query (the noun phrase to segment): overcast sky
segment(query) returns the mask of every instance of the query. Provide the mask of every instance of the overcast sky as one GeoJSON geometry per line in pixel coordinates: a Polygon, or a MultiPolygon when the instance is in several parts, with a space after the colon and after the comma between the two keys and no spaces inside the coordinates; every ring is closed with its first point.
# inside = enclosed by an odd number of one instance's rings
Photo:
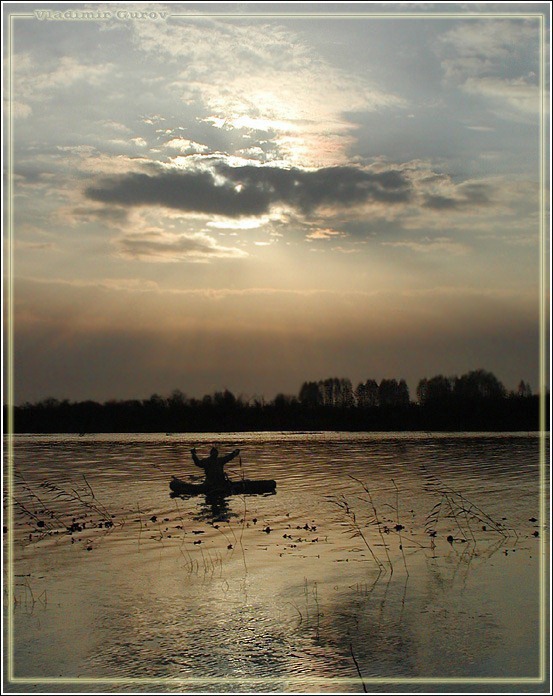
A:
{"type": "Polygon", "coordinates": [[[15,400],[143,398],[177,388],[194,397],[226,388],[245,396],[297,393],[303,381],[347,376],[355,383],[368,378],[406,378],[413,395],[419,378],[483,368],[494,372],[510,390],[522,379],[539,389],[541,22],[537,13],[545,13],[545,36],[549,37],[549,4],[305,4],[50,4],[38,5],[4,5],[5,32],[11,27],[14,200],[15,400]],[[71,9],[72,17],[54,15],[71,9]]]}

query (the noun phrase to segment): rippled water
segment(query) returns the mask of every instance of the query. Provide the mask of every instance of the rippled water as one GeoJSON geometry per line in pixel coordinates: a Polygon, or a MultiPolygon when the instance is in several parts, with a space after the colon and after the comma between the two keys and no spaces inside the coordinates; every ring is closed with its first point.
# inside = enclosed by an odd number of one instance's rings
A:
{"type": "Polygon", "coordinates": [[[481,690],[539,690],[543,666],[541,633],[545,611],[540,598],[544,545],[540,514],[540,441],[537,436],[307,433],[299,434],[242,433],[225,435],[17,436],[14,442],[14,526],[3,536],[13,537],[13,591],[4,593],[13,653],[6,656],[15,678],[10,690],[43,691],[240,691],[357,692],[383,690],[472,690],[476,681],[481,690]],[[242,458],[227,465],[230,476],[277,479],[276,495],[230,497],[223,501],[170,497],[168,485],[172,473],[186,479],[201,473],[191,462],[189,451],[194,444],[204,456],[214,441],[224,452],[240,446],[242,458]]]}

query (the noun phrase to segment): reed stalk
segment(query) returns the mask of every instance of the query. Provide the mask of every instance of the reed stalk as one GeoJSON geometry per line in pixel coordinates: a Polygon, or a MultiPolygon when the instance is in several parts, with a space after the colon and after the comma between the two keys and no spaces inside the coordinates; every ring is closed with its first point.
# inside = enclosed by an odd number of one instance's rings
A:
{"type": "MultiPolygon", "coordinates": [[[[360,537],[374,560],[380,568],[384,567],[382,561],[378,558],[370,545],[361,528],[361,527],[357,521],[356,513],[350,506],[346,498],[343,495],[342,498],[336,500],[330,497],[330,501],[339,507],[350,520],[350,528],[353,532],[355,536],[360,537]]],[[[393,567],[390,560],[391,573],[393,571],[393,567]]],[[[387,553],[386,545],[384,544],[386,552],[387,553]]]]}
{"type": "Polygon", "coordinates": [[[362,672],[361,672],[359,664],[354,653],[352,643],[350,643],[350,653],[352,657],[355,666],[364,692],[367,693],[367,688],[363,678],[362,672]]]}
{"type": "Polygon", "coordinates": [[[404,549],[403,550],[403,545],[401,531],[403,527],[400,523],[399,518],[399,490],[396,484],[394,479],[391,479],[392,482],[396,491],[396,527],[399,537],[399,545],[402,555],[407,576],[409,576],[404,549]]]}
{"type": "Polygon", "coordinates": [[[368,502],[373,511],[374,521],[377,527],[384,549],[390,569],[390,575],[394,572],[393,564],[390,557],[387,544],[383,532],[381,523],[379,519],[376,507],[374,503],[372,495],[367,485],[360,480],[350,475],[350,478],[360,484],[368,497],[368,502]]]}

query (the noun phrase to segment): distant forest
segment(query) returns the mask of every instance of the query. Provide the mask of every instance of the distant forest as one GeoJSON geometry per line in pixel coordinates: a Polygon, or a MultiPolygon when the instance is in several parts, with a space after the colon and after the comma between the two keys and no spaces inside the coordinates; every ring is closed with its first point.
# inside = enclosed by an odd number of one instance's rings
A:
{"type": "Polygon", "coordinates": [[[370,378],[354,387],[348,378],[330,378],[316,382],[304,382],[297,396],[278,394],[271,402],[258,397],[251,398],[237,397],[227,389],[199,399],[189,398],[177,388],[167,398],[156,394],[145,400],[111,400],[101,404],[93,401],[70,402],[49,398],[34,404],[28,403],[14,407],[14,432],[19,433],[193,432],[298,431],[310,430],[377,431],[539,431],[539,397],[532,394],[529,384],[521,381],[516,391],[508,392],[492,372],[477,369],[459,377],[436,376],[422,379],[416,388],[416,401],[412,400],[405,379],[384,379],[379,383],[370,378]]]}

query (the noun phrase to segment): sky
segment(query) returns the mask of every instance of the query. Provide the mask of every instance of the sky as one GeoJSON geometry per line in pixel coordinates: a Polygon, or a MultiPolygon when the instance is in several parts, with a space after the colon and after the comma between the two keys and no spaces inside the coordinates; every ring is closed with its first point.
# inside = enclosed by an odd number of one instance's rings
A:
{"type": "Polygon", "coordinates": [[[549,39],[549,4],[325,3],[40,4],[4,4],[4,31],[12,77],[5,88],[11,123],[14,381],[15,404],[49,397],[72,400],[145,398],[179,389],[192,398],[226,389],[245,397],[297,394],[303,381],[347,376],[354,384],[369,379],[406,379],[413,398],[420,378],[458,375],[480,368],[491,371],[511,390],[523,379],[539,391],[541,158],[542,57],[541,28],[549,39]]]}

